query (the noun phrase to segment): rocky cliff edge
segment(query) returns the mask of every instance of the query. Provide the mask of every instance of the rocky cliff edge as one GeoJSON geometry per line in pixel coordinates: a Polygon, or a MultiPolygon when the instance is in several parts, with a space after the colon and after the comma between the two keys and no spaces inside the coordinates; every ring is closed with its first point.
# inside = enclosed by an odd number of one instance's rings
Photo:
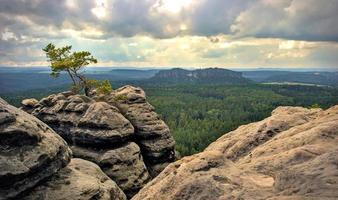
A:
{"type": "Polygon", "coordinates": [[[169,165],[162,173],[149,183],[135,196],[133,200],[161,199],[180,200],[188,199],[199,200],[206,199],[210,200],[219,199],[338,199],[338,105],[326,110],[316,109],[309,109],[298,107],[279,107],[273,111],[271,116],[261,121],[242,126],[235,130],[226,134],[213,143],[201,153],[184,158],[169,165]]]}

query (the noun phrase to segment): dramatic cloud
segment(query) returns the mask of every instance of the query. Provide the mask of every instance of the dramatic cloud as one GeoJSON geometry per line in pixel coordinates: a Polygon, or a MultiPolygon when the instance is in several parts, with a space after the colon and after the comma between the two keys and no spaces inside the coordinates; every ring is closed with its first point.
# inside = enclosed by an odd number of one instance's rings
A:
{"type": "Polygon", "coordinates": [[[245,36],[281,38],[299,40],[322,41],[338,41],[338,1],[334,0],[320,0],[322,1],[314,0],[262,0],[260,3],[254,4],[249,8],[238,15],[235,22],[231,27],[233,33],[239,36],[245,36]]]}
{"type": "Polygon", "coordinates": [[[312,66],[316,65],[335,66],[337,62],[336,56],[338,37],[338,0],[332,0],[222,0],[68,0],[0,0],[0,65],[42,65],[46,64],[41,48],[51,41],[59,45],[71,44],[76,49],[85,49],[94,52],[100,61],[99,65],[106,65],[169,66],[173,65],[196,66],[206,65],[221,66],[312,66]]]}

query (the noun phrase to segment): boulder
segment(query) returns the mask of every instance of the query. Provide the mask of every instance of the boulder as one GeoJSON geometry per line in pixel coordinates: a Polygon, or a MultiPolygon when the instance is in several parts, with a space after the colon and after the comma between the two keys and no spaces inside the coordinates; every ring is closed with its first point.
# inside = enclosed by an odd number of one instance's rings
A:
{"type": "Polygon", "coordinates": [[[94,199],[99,200],[126,200],[126,196],[118,186],[106,175],[105,175],[97,165],[91,162],[85,160],[79,159],[72,159],[69,165],[58,172],[36,187],[32,190],[22,195],[19,199],[28,200],[46,199],[51,200],[63,200],[67,199],[82,200],[94,199]]]}
{"type": "Polygon", "coordinates": [[[34,108],[38,103],[38,100],[34,99],[35,98],[32,98],[28,99],[24,99],[21,103],[22,106],[21,109],[29,113],[31,113],[34,108]]]}
{"type": "Polygon", "coordinates": [[[115,149],[93,149],[81,147],[73,146],[72,148],[74,156],[88,160],[97,163],[106,174],[115,181],[128,197],[131,197],[149,181],[150,177],[146,167],[143,161],[140,149],[137,144],[133,142],[128,143],[115,149]]]}
{"type": "Polygon", "coordinates": [[[164,200],[205,199],[313,199],[338,199],[338,170],[337,166],[338,160],[338,105],[327,110],[302,108],[298,107],[279,107],[272,112],[272,116],[261,121],[242,126],[235,130],[226,134],[213,143],[201,153],[184,158],[171,164],[154,179],[150,182],[134,196],[132,200],[160,199],[164,200]]]}
{"type": "Polygon", "coordinates": [[[31,107],[34,107],[38,102],[39,101],[33,98],[29,98],[31,99],[25,99],[20,103],[24,106],[31,107]]]}
{"type": "Polygon", "coordinates": [[[74,131],[74,137],[75,143],[79,144],[92,145],[96,144],[99,145],[104,145],[108,146],[117,143],[121,143],[125,141],[134,133],[134,129],[130,122],[120,113],[118,109],[104,102],[95,102],[89,106],[84,116],[83,115],[74,131]]]}
{"type": "Polygon", "coordinates": [[[26,113],[8,104],[0,98],[0,199],[12,198],[24,191],[34,187],[39,182],[55,173],[63,167],[70,161],[71,151],[64,140],[45,124],[33,116],[26,113]]]}

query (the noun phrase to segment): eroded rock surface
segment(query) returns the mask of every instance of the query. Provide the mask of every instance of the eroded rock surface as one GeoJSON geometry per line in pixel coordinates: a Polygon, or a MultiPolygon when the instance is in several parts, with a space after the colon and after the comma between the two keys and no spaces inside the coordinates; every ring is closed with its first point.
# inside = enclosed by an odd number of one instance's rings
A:
{"type": "Polygon", "coordinates": [[[95,199],[100,200],[125,200],[126,196],[118,186],[105,174],[102,171],[97,165],[91,162],[84,160],[75,158],[71,160],[70,164],[49,178],[43,183],[36,187],[32,190],[22,195],[19,199],[28,200],[48,200],[64,200],[66,199],[83,200],[95,199]]]}
{"type": "Polygon", "coordinates": [[[88,145],[87,144],[103,146],[111,146],[115,143],[119,143],[127,138],[134,133],[134,129],[130,123],[118,110],[118,109],[104,102],[96,102],[90,98],[82,95],[72,95],[60,93],[56,95],[51,95],[39,101],[32,113],[34,115],[49,125],[58,133],[70,144],[88,145]]]}
{"type": "Polygon", "coordinates": [[[34,187],[37,183],[50,176],[69,163],[71,155],[71,151],[64,140],[51,129],[35,117],[24,112],[8,104],[0,98],[0,199],[12,198],[24,191],[34,187]]]}
{"type": "Polygon", "coordinates": [[[30,113],[31,112],[33,111],[34,107],[38,104],[38,100],[34,99],[35,98],[31,98],[29,99],[24,99],[21,103],[21,104],[23,108],[23,110],[24,110],[30,113]]]}
{"type": "Polygon", "coordinates": [[[323,111],[319,109],[308,109],[297,107],[279,107],[272,112],[272,116],[262,121],[242,126],[220,138],[209,146],[204,152],[184,158],[169,165],[162,173],[149,183],[135,196],[132,200],[161,199],[175,199],[179,200],[190,199],[198,200],[207,199],[315,199],[338,199],[338,105],[327,110],[323,111]]]}
{"type": "Polygon", "coordinates": [[[150,177],[146,167],[143,161],[140,149],[134,142],[130,142],[120,147],[115,149],[93,149],[81,147],[74,146],[72,147],[73,153],[75,157],[79,157],[97,163],[105,173],[115,181],[119,186],[129,197],[133,196],[136,192],[144,186],[144,184],[150,180],[150,177]]]}
{"type": "Polygon", "coordinates": [[[96,199],[104,200],[108,199],[125,200],[126,196],[114,181],[113,181],[105,174],[101,170],[97,165],[91,162],[80,159],[74,159],[70,162],[72,153],[68,145],[61,137],[45,124],[33,116],[8,104],[0,98],[0,199],[35,199],[42,200],[49,199],[54,200],[75,199],[79,200],[96,199]]]}
{"type": "Polygon", "coordinates": [[[163,122],[155,112],[153,107],[146,101],[145,92],[141,89],[130,86],[126,86],[112,92],[111,94],[103,96],[94,95],[91,97],[80,95],[75,95],[70,92],[66,92],[58,94],[54,94],[42,99],[31,108],[23,105],[22,109],[34,115],[51,127],[71,145],[74,157],[85,159],[93,162],[99,165],[104,172],[118,184],[129,197],[133,195],[149,181],[153,177],[160,173],[165,167],[175,159],[174,147],[175,143],[167,125],[163,122]]]}
{"type": "Polygon", "coordinates": [[[153,106],[148,103],[144,92],[141,88],[134,87],[128,85],[115,90],[111,95],[107,97],[106,101],[112,105],[114,105],[119,108],[123,115],[131,122],[135,129],[135,134],[137,138],[135,141],[140,147],[147,166],[154,176],[164,169],[166,163],[172,162],[175,158],[174,146],[175,142],[168,127],[155,111],[153,106]]]}

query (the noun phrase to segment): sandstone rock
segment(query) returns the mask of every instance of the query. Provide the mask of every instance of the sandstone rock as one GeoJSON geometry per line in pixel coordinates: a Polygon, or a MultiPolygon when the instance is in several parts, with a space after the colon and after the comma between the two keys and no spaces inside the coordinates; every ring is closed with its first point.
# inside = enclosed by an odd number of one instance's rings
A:
{"type": "Polygon", "coordinates": [[[153,163],[148,166],[148,171],[151,176],[151,177],[155,177],[163,171],[171,162],[163,162],[161,163],[153,163]]]}
{"type": "Polygon", "coordinates": [[[113,179],[126,194],[127,196],[131,197],[149,181],[150,177],[146,167],[143,161],[140,149],[134,142],[131,142],[118,148],[114,149],[108,149],[104,150],[96,149],[92,149],[80,147],[73,146],[72,148],[74,156],[88,160],[97,163],[106,174],[113,179]]]}
{"type": "Polygon", "coordinates": [[[296,107],[280,107],[272,112],[272,116],[262,121],[242,126],[220,138],[209,146],[204,152],[184,158],[171,164],[158,176],[150,182],[135,196],[132,200],[160,199],[164,200],[169,199],[271,199],[338,199],[338,170],[337,166],[338,160],[338,105],[325,111],[318,109],[308,109],[296,107]]]}
{"type": "Polygon", "coordinates": [[[74,157],[82,158],[93,162],[99,165],[104,172],[118,184],[129,197],[133,195],[151,179],[148,171],[151,171],[152,176],[156,176],[166,166],[175,159],[174,147],[175,143],[167,125],[163,122],[155,112],[153,107],[146,100],[145,92],[142,89],[129,86],[125,86],[107,95],[96,96],[94,92],[92,97],[80,95],[75,95],[70,92],[66,92],[58,94],[54,94],[40,100],[31,112],[35,116],[42,120],[52,128],[70,144],[74,152],[74,157]]]}
{"type": "Polygon", "coordinates": [[[120,113],[118,109],[104,102],[97,102],[90,105],[85,114],[80,120],[77,127],[74,131],[74,139],[76,143],[81,143],[85,144],[90,145],[96,144],[109,146],[115,143],[120,143],[124,141],[134,133],[134,129],[130,122],[120,113]]]}
{"type": "Polygon", "coordinates": [[[38,103],[38,100],[34,99],[35,98],[32,98],[28,99],[24,99],[21,103],[22,107],[21,109],[29,113],[31,113],[34,108],[38,103]]]}
{"type": "Polygon", "coordinates": [[[115,143],[119,143],[127,139],[130,135],[134,133],[134,129],[130,122],[120,113],[118,109],[104,102],[96,102],[90,98],[82,95],[72,95],[61,93],[59,94],[50,96],[42,99],[33,111],[32,114],[39,118],[50,126],[65,139],[71,144],[88,145],[99,145],[107,146],[112,145],[115,143]]]}
{"type": "Polygon", "coordinates": [[[143,186],[149,181],[150,177],[141,155],[140,148],[134,143],[128,143],[134,134],[134,128],[130,122],[123,116],[117,108],[104,102],[96,102],[92,99],[85,96],[60,93],[62,94],[51,95],[41,100],[32,113],[44,121],[56,131],[71,144],[74,151],[74,157],[86,159],[96,163],[102,168],[107,175],[111,178],[130,196],[137,192],[143,186]]]}
{"type": "Polygon", "coordinates": [[[215,150],[223,152],[227,158],[234,161],[241,157],[249,154],[251,150],[266,142],[270,140],[275,136],[282,132],[287,130],[293,127],[301,125],[310,121],[314,119],[320,110],[318,109],[309,109],[298,107],[279,107],[272,112],[272,116],[262,121],[241,126],[234,131],[224,135],[215,142],[210,145],[206,150],[215,150]]]}
{"type": "Polygon", "coordinates": [[[105,175],[97,165],[91,162],[80,159],[72,159],[69,165],[61,170],[60,171],[32,190],[24,194],[20,199],[27,200],[37,200],[41,199],[56,200],[63,200],[67,199],[82,200],[94,199],[101,200],[108,200],[112,199],[117,200],[125,200],[126,197],[122,191],[114,182],[105,175]]]}
{"type": "Polygon", "coordinates": [[[64,140],[60,137],[52,130],[38,119],[8,104],[0,98],[0,199],[12,198],[24,191],[33,187],[42,180],[50,176],[66,165],[69,161],[71,156],[71,152],[64,140]]]}
{"type": "Polygon", "coordinates": [[[158,164],[163,163],[172,162],[175,158],[174,146],[175,142],[168,127],[160,118],[154,110],[153,106],[146,102],[145,92],[140,88],[129,86],[124,86],[114,91],[112,94],[107,97],[106,101],[112,105],[117,106],[124,116],[131,122],[135,129],[135,134],[138,139],[134,141],[141,147],[142,154],[146,162],[147,167],[151,169],[153,165],[157,165],[157,170],[153,170],[154,172],[159,171],[158,164]]]}
{"type": "Polygon", "coordinates": [[[140,140],[139,144],[140,146],[143,150],[143,155],[145,155],[145,157],[155,159],[156,161],[162,159],[166,160],[170,158],[170,159],[174,159],[175,154],[172,148],[175,144],[174,140],[172,138],[167,135],[164,136],[155,138],[156,139],[148,140],[140,140]]]}
{"type": "Polygon", "coordinates": [[[144,91],[140,88],[135,87],[127,85],[125,86],[124,86],[115,90],[114,92],[115,94],[115,98],[118,100],[122,100],[126,102],[127,103],[145,103],[146,101],[146,96],[144,91]]]}

